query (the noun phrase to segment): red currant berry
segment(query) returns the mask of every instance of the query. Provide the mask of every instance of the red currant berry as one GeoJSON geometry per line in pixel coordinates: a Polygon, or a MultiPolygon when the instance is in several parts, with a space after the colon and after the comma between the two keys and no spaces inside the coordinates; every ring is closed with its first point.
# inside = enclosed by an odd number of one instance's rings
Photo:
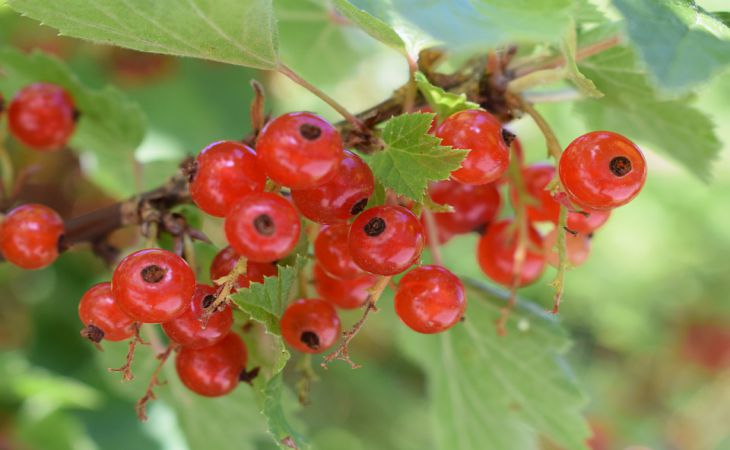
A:
{"type": "Polygon", "coordinates": [[[8,126],[10,131],[17,139],[30,148],[42,151],[49,151],[61,149],[68,141],[75,128],[76,114],[73,99],[64,89],[57,85],[46,83],[36,83],[23,88],[11,101],[8,110],[8,126]]]}
{"type": "Polygon", "coordinates": [[[450,271],[440,266],[432,265],[426,265],[414,269],[407,273],[399,282],[394,301],[396,314],[405,325],[417,332],[427,334],[438,333],[449,329],[461,319],[466,307],[466,299],[465,292],[462,282],[450,271]]]}
{"type": "Polygon", "coordinates": [[[55,261],[58,255],[59,240],[64,232],[64,224],[59,215],[52,209],[40,204],[26,204],[13,209],[5,217],[0,228],[0,249],[6,260],[15,265],[25,269],[37,269],[48,266],[55,261]]]}
{"type": "Polygon", "coordinates": [[[446,180],[430,184],[429,195],[435,203],[453,206],[453,212],[441,213],[435,213],[434,217],[438,226],[448,231],[452,234],[464,234],[478,229],[494,219],[498,213],[501,203],[500,195],[495,184],[476,185],[469,185],[450,180],[446,180]]]}
{"type": "Polygon", "coordinates": [[[716,318],[711,320],[705,319],[699,320],[695,319],[687,325],[682,334],[682,347],[681,352],[683,357],[714,373],[718,373],[730,367],[730,330],[725,322],[716,318]]]}
{"type": "Polygon", "coordinates": [[[183,259],[171,252],[161,249],[145,249],[133,253],[124,258],[114,270],[112,278],[112,292],[115,300],[119,307],[136,320],[145,323],[164,323],[182,314],[189,305],[195,291],[195,276],[192,270],[183,259]]]}
{"type": "MultiPolygon", "coordinates": [[[[537,163],[524,168],[522,172],[525,188],[532,201],[527,203],[526,207],[527,211],[527,215],[530,222],[537,222],[546,221],[557,223],[559,217],[560,205],[553,197],[550,191],[545,189],[555,175],[555,167],[547,163],[537,163]]],[[[518,199],[517,190],[511,185],[510,194],[514,204],[518,199]]]]}
{"type": "Polygon", "coordinates": [[[266,175],[259,165],[255,152],[249,147],[240,143],[229,141],[220,141],[212,144],[204,149],[198,156],[196,160],[196,169],[189,187],[192,199],[198,207],[208,214],[219,217],[224,217],[234,203],[252,192],[263,192],[266,182],[266,175]]]}
{"type": "Polygon", "coordinates": [[[297,212],[290,202],[278,195],[264,192],[252,194],[237,202],[227,216],[225,222],[225,231],[228,242],[235,251],[249,260],[257,262],[273,262],[286,256],[293,250],[300,237],[301,223],[297,212]]]}
{"type": "Polygon", "coordinates": [[[335,176],[338,165],[343,155],[343,146],[339,133],[330,123],[317,115],[305,112],[283,114],[266,124],[257,139],[256,150],[259,159],[269,177],[277,183],[295,189],[308,189],[323,184],[335,176]]]}
{"type": "Polygon", "coordinates": [[[321,299],[299,299],[289,305],[284,312],[280,321],[282,336],[289,346],[301,352],[308,353],[320,353],[326,350],[334,344],[338,338],[341,330],[340,320],[334,307],[331,303],[321,299]]]}
{"type": "Polygon", "coordinates": [[[378,206],[367,210],[360,214],[352,224],[348,239],[350,254],[357,265],[369,272],[382,275],[394,275],[402,272],[412,265],[420,257],[425,241],[421,225],[417,217],[408,209],[398,206],[378,206]]]}
{"type": "Polygon", "coordinates": [[[574,232],[587,235],[592,233],[606,223],[610,215],[610,210],[589,210],[584,207],[582,212],[569,212],[567,220],[567,228],[574,232]]]}
{"type": "Polygon", "coordinates": [[[317,187],[308,189],[292,189],[292,198],[299,211],[306,217],[315,222],[327,224],[347,221],[364,210],[369,198],[374,190],[374,179],[370,168],[356,155],[346,150],[337,169],[337,173],[332,179],[317,187]]]}
{"type": "Polygon", "coordinates": [[[579,205],[592,209],[606,210],[624,205],[637,196],[644,184],[646,177],[646,164],[643,154],[635,144],[621,135],[606,131],[596,131],[580,136],[568,145],[561,157],[559,165],[559,173],[562,184],[571,199],[579,205]]]}
{"type": "Polygon", "coordinates": [[[198,284],[188,308],[179,316],[162,324],[163,330],[170,339],[185,347],[199,348],[208,347],[222,340],[229,332],[233,323],[233,314],[230,306],[226,305],[222,309],[215,312],[209,317],[206,323],[201,320],[205,309],[211,305],[215,300],[216,289],[211,286],[198,284]]]}
{"type": "Polygon", "coordinates": [[[466,110],[454,114],[445,119],[436,131],[436,136],[442,138],[442,144],[457,149],[465,149],[469,151],[460,168],[452,172],[452,177],[460,182],[470,184],[484,184],[496,181],[506,172],[509,162],[509,147],[503,137],[503,130],[499,120],[486,111],[478,110],[466,110]]]}
{"type": "Polygon", "coordinates": [[[372,288],[376,281],[377,277],[371,274],[363,274],[355,278],[343,279],[336,279],[327,274],[319,264],[315,264],[313,271],[315,286],[318,294],[325,300],[342,309],[354,309],[363,305],[369,294],[368,289],[372,288]]]}
{"type": "Polygon", "coordinates": [[[317,236],[314,243],[314,251],[315,257],[322,269],[335,278],[345,279],[358,277],[363,275],[364,271],[355,263],[350,254],[348,243],[348,238],[350,227],[348,224],[338,224],[323,227],[317,236]]]}
{"type": "Polygon", "coordinates": [[[120,341],[129,338],[135,334],[134,326],[134,320],[118,307],[112,296],[110,283],[105,282],[94,285],[82,296],[78,308],[79,316],[85,327],[82,331],[82,335],[93,342],[98,343],[103,339],[110,341],[120,341]]]}
{"type": "Polygon", "coordinates": [[[176,358],[176,369],[181,382],[190,390],[200,395],[208,397],[217,397],[222,396],[234,390],[239,383],[239,378],[246,365],[248,356],[246,346],[239,336],[233,333],[229,333],[219,342],[211,346],[199,349],[184,347],[180,350],[176,358]]]}
{"type": "MultiPolygon", "coordinates": [[[[511,220],[503,220],[489,226],[486,232],[481,238],[478,245],[477,254],[479,264],[485,274],[494,281],[505,286],[512,286],[514,277],[514,256],[518,242],[518,228],[511,220]]],[[[524,261],[516,285],[519,287],[527,285],[537,280],[542,273],[545,265],[545,260],[542,250],[542,239],[538,232],[530,226],[528,232],[528,241],[526,248],[524,261]]]]}
{"type": "MultiPolygon", "coordinates": [[[[236,287],[243,289],[248,288],[251,283],[264,283],[264,277],[276,276],[278,272],[276,265],[269,262],[261,263],[246,261],[246,273],[239,276],[236,282],[236,287]]],[[[232,247],[226,247],[215,256],[210,267],[210,278],[214,281],[227,275],[232,271],[240,257],[232,247]]]]}
{"type": "MultiPolygon", "coordinates": [[[[580,234],[574,235],[570,233],[566,232],[566,252],[568,261],[573,267],[577,267],[585,263],[590,253],[590,244],[591,238],[585,235],[580,234]]],[[[546,236],[543,243],[547,262],[554,267],[558,267],[559,263],[559,254],[556,248],[558,230],[555,229],[546,236]]]]}

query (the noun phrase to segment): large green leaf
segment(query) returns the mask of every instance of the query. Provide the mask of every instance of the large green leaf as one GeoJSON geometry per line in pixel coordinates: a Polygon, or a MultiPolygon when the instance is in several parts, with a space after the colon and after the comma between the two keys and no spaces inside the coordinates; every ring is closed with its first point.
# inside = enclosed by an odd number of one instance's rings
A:
{"type": "Polygon", "coordinates": [[[407,52],[405,43],[395,30],[392,29],[389,25],[365,11],[354,6],[346,0],[334,0],[334,4],[339,12],[341,14],[364,31],[374,38],[394,49],[405,54],[407,52]]]}
{"type": "Polygon", "coordinates": [[[58,29],[64,35],[131,48],[136,50],[200,58],[263,69],[274,69],[277,65],[277,34],[271,0],[53,0],[9,0],[10,6],[25,15],[58,29]]]}

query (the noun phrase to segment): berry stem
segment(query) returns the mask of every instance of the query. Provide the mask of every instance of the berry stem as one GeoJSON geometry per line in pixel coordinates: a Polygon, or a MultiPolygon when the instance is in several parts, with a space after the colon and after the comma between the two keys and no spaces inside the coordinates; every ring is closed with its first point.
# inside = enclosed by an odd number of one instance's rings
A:
{"type": "Polygon", "coordinates": [[[434,265],[443,266],[443,261],[441,255],[437,227],[434,216],[431,210],[425,207],[422,212],[425,220],[427,232],[429,248],[434,265]]]}
{"type": "Polygon", "coordinates": [[[146,408],[147,404],[157,398],[154,392],[154,388],[162,384],[159,380],[159,376],[162,369],[172,352],[178,348],[178,345],[174,344],[170,344],[162,353],[158,353],[156,357],[159,361],[151,377],[145,393],[136,403],[135,410],[140,421],[147,421],[146,408]]]}
{"type": "Polygon", "coordinates": [[[252,88],[254,91],[254,98],[251,103],[250,108],[250,115],[252,127],[252,132],[254,136],[257,136],[265,124],[266,120],[265,107],[265,96],[263,87],[257,80],[252,79],[250,83],[252,88]]]}
{"type": "Polygon", "coordinates": [[[304,353],[300,358],[295,368],[296,372],[301,376],[296,383],[296,390],[299,402],[303,406],[310,404],[310,397],[309,399],[311,384],[320,380],[312,366],[312,355],[308,353],[304,353]]]}
{"type": "MultiPolygon", "coordinates": [[[[515,71],[515,76],[519,78],[529,73],[541,70],[559,67],[565,64],[565,57],[562,55],[536,62],[530,59],[515,64],[510,68],[515,71]]],[[[596,42],[583,47],[578,48],[576,55],[576,62],[585,59],[614,47],[621,43],[621,38],[618,34],[596,42]]]]}
{"type": "Polygon", "coordinates": [[[555,289],[553,300],[553,307],[551,311],[554,315],[558,313],[560,304],[564,293],[565,277],[565,272],[569,269],[570,265],[567,255],[567,245],[566,234],[568,211],[564,205],[561,205],[557,227],[558,232],[556,245],[558,251],[559,261],[556,276],[550,285],[555,289]]]}
{"type": "Polygon", "coordinates": [[[231,294],[236,285],[239,276],[244,275],[247,270],[247,261],[245,257],[240,257],[230,272],[226,275],[216,280],[213,280],[215,284],[219,285],[215,300],[205,309],[201,317],[202,324],[206,324],[211,315],[217,311],[224,303],[228,302],[231,294]]]}
{"type": "Polygon", "coordinates": [[[2,189],[2,195],[0,198],[4,201],[9,201],[13,193],[14,175],[14,170],[13,165],[5,144],[7,134],[4,127],[0,127],[0,175],[1,179],[0,186],[2,189]]]}
{"type": "Polygon", "coordinates": [[[140,332],[141,324],[138,322],[134,324],[135,334],[129,341],[128,346],[128,350],[125,362],[123,365],[117,368],[108,368],[109,372],[122,372],[122,381],[126,382],[135,379],[132,370],[132,365],[136,351],[136,347],[138,344],[147,345],[149,344],[141,339],[140,332]]]}

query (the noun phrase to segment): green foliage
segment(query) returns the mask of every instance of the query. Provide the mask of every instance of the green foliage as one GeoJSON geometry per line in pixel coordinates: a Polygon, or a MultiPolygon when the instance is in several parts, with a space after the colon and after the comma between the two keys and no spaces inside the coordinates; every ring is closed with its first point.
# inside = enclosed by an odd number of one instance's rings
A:
{"type": "Polygon", "coordinates": [[[442,120],[459,111],[479,108],[478,104],[468,101],[465,94],[458,94],[447,92],[443,89],[430,83],[423,73],[418,72],[414,75],[414,79],[417,84],[418,88],[438,118],[442,120]]]}
{"type": "Polygon", "coordinates": [[[575,26],[570,26],[567,31],[563,43],[563,53],[565,57],[567,76],[575,85],[582,94],[587,97],[599,98],[604,95],[596,87],[594,83],[583,74],[579,70],[576,59],[577,41],[575,26]]]}
{"type": "Polygon", "coordinates": [[[339,13],[377,40],[394,49],[402,53],[406,54],[406,47],[405,43],[397,33],[384,22],[365,11],[354,6],[346,0],[334,0],[334,3],[339,13]]]}

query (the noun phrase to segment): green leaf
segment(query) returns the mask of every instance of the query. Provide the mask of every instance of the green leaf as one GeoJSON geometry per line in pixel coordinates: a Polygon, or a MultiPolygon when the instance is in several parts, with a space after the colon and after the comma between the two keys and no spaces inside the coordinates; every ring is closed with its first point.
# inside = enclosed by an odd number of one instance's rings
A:
{"type": "Polygon", "coordinates": [[[467,151],[453,149],[439,145],[441,140],[427,133],[435,116],[431,113],[414,113],[401,115],[388,120],[384,125],[381,138],[385,144],[385,148],[366,159],[376,177],[386,187],[417,202],[422,202],[428,182],[448,178],[451,171],[458,169],[462,160],[466,157],[467,151]]]}
{"type": "Polygon", "coordinates": [[[604,95],[596,87],[594,83],[583,74],[579,70],[576,59],[577,39],[575,26],[569,26],[563,42],[563,52],[566,62],[565,68],[567,77],[573,82],[581,93],[586,97],[599,98],[604,95]]]}
{"type": "Polygon", "coordinates": [[[730,27],[730,12],[726,11],[722,11],[724,12],[714,12],[712,13],[714,16],[728,27],[730,27]]]}
{"type": "Polygon", "coordinates": [[[479,105],[475,103],[468,101],[465,94],[458,94],[447,92],[442,88],[432,85],[423,73],[417,72],[414,77],[420,91],[432,109],[440,120],[442,120],[457,112],[470,109],[478,109],[479,105]]]}
{"type": "Polygon", "coordinates": [[[277,46],[277,34],[271,0],[96,0],[92,2],[85,0],[9,0],[8,4],[17,11],[57,29],[64,35],[143,51],[199,58],[263,69],[273,69],[278,65],[277,46]]]}
{"type": "Polygon", "coordinates": [[[87,88],[71,72],[63,62],[54,57],[39,52],[28,55],[9,48],[0,51],[0,67],[6,76],[0,77],[0,89],[9,96],[28,84],[36,82],[50,82],[64,87],[71,95],[81,115],[69,145],[81,157],[82,167],[90,179],[112,196],[121,197],[133,195],[134,188],[134,153],[144,137],[145,121],[142,111],[119,90],[109,87],[99,90],[87,88]]]}
{"type": "Polygon", "coordinates": [[[283,374],[279,373],[268,381],[261,392],[263,401],[262,414],[266,417],[269,431],[279,447],[284,450],[295,448],[299,450],[309,447],[305,440],[289,423],[284,410],[282,396],[284,388],[283,378],[283,374]]]}
{"type": "Polygon", "coordinates": [[[569,341],[565,332],[552,317],[532,304],[520,301],[508,321],[506,337],[497,335],[494,324],[507,297],[475,282],[468,290],[469,302],[465,321],[447,332],[432,336],[406,332],[401,334],[400,343],[408,356],[421,366],[426,377],[431,407],[431,424],[437,449],[481,450],[486,448],[503,449],[537,449],[537,435],[547,436],[563,449],[586,449],[585,442],[590,433],[581,411],[586,402],[562,356],[567,351],[569,341]]]}
{"type": "Polygon", "coordinates": [[[648,70],[664,90],[685,91],[706,81],[730,63],[730,29],[717,18],[689,0],[658,1],[654,0],[614,0],[614,4],[625,18],[629,36],[639,52],[648,70]]]}
{"type": "Polygon", "coordinates": [[[375,39],[396,50],[408,56],[405,43],[395,30],[392,29],[389,25],[365,11],[354,6],[346,0],[334,0],[334,4],[340,14],[349,20],[375,39]]]}

